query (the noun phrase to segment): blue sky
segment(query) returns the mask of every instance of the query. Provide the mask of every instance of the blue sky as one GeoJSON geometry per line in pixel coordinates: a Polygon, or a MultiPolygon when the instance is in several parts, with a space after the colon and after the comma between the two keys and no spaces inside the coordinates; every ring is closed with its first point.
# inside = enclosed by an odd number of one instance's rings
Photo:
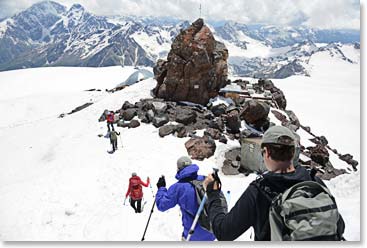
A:
{"type": "MultiPolygon", "coordinates": [[[[360,29],[360,4],[359,0],[54,0],[69,7],[74,3],[80,3],[89,11],[98,15],[127,15],[150,16],[171,16],[189,20],[193,20],[199,17],[199,5],[202,4],[202,15],[205,19],[220,20],[231,20],[249,24],[256,23],[275,25],[303,25],[315,28],[343,28],[360,29]]],[[[0,18],[7,17],[12,15],[27,8],[34,3],[39,2],[39,0],[0,0],[0,18]]]]}

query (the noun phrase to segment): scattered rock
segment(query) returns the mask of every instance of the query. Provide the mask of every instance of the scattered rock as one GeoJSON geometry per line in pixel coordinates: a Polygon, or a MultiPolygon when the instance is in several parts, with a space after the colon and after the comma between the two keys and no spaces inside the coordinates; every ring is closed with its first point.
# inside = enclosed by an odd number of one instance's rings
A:
{"type": "Polygon", "coordinates": [[[155,101],[151,103],[153,106],[153,110],[156,114],[163,113],[167,110],[167,104],[164,102],[159,101],[155,101]]]}
{"type": "Polygon", "coordinates": [[[176,122],[181,123],[185,125],[187,125],[191,123],[195,122],[197,115],[195,111],[184,108],[177,108],[176,111],[176,119],[175,117],[176,122]]]}
{"type": "Polygon", "coordinates": [[[135,105],[130,103],[129,101],[125,101],[124,104],[123,104],[121,109],[124,110],[132,108],[135,108],[135,105]]]}
{"type": "Polygon", "coordinates": [[[129,108],[131,109],[127,109],[122,112],[122,116],[125,121],[131,121],[137,114],[137,110],[133,108],[129,108]]]}
{"type": "Polygon", "coordinates": [[[168,123],[169,121],[168,115],[166,114],[161,114],[163,115],[154,116],[152,121],[154,126],[157,128],[158,128],[168,123]]]}
{"type": "Polygon", "coordinates": [[[215,116],[217,117],[225,113],[227,108],[228,107],[224,104],[219,104],[212,106],[210,109],[214,115],[215,116]]]}
{"type": "Polygon", "coordinates": [[[204,135],[208,135],[209,136],[215,140],[219,140],[221,136],[222,136],[220,131],[217,129],[212,128],[208,128],[204,131],[204,135]]]}
{"type": "Polygon", "coordinates": [[[128,126],[130,128],[135,128],[140,126],[140,122],[137,120],[131,120],[128,126]]]}
{"type": "Polygon", "coordinates": [[[329,163],[329,154],[327,149],[322,145],[317,145],[314,147],[310,147],[306,148],[310,151],[310,156],[313,161],[321,165],[321,166],[325,166],[328,161],[329,163]]]}
{"type": "Polygon", "coordinates": [[[181,125],[177,125],[176,127],[177,135],[178,138],[182,138],[187,136],[187,130],[185,126],[181,125]]]}
{"type": "Polygon", "coordinates": [[[216,149],[216,145],[214,141],[210,136],[206,135],[202,136],[204,137],[194,137],[189,140],[185,143],[185,146],[188,152],[192,159],[199,160],[203,160],[203,159],[211,157],[214,153],[216,149]]]}
{"type": "Polygon", "coordinates": [[[233,133],[233,134],[241,132],[240,131],[241,125],[241,121],[239,115],[239,111],[236,109],[230,111],[229,112],[226,117],[226,121],[227,131],[229,133],[233,133]]]}
{"type": "Polygon", "coordinates": [[[67,114],[70,114],[68,115],[75,113],[84,109],[88,107],[93,104],[93,102],[90,102],[86,103],[82,105],[77,107],[67,114]]]}
{"type": "Polygon", "coordinates": [[[174,125],[166,125],[159,128],[159,135],[160,137],[164,137],[170,134],[173,134],[176,130],[176,126],[174,125]]]}

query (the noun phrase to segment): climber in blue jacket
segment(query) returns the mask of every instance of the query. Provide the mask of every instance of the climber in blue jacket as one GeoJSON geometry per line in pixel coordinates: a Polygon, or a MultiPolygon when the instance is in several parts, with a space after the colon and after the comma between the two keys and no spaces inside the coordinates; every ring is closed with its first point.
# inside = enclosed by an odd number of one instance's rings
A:
{"type": "MultiPolygon", "coordinates": [[[[184,228],[182,235],[182,240],[186,240],[189,231],[199,207],[196,197],[196,193],[194,187],[189,181],[196,180],[203,181],[205,177],[197,174],[199,168],[196,164],[192,164],[191,158],[186,157],[180,157],[177,162],[177,173],[175,177],[178,181],[167,190],[165,180],[162,175],[157,184],[158,190],[156,197],[156,202],[158,210],[163,212],[174,207],[178,204],[182,213],[182,224],[184,228]]],[[[199,223],[197,223],[190,241],[211,241],[215,240],[215,236],[210,232],[202,228],[199,223]]]]}

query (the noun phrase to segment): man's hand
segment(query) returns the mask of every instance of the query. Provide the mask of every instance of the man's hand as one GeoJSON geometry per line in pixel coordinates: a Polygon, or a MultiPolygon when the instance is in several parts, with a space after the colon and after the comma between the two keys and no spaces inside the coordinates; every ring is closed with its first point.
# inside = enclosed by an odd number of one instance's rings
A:
{"type": "Polygon", "coordinates": [[[156,183],[158,189],[161,187],[166,187],[166,183],[165,178],[164,176],[161,176],[158,181],[157,184],[156,183]]]}
{"type": "Polygon", "coordinates": [[[213,174],[209,174],[206,178],[203,183],[204,188],[206,191],[207,192],[211,192],[217,190],[218,190],[218,184],[214,179],[212,175],[213,174]]]}

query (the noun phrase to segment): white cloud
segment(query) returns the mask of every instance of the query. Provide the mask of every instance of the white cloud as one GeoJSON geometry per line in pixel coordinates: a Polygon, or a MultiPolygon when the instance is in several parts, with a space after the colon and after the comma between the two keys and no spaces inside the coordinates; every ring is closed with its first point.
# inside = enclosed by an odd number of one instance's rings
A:
{"type": "MultiPolygon", "coordinates": [[[[171,16],[183,19],[187,19],[191,21],[199,17],[199,4],[202,3],[202,15],[205,19],[222,20],[232,20],[245,23],[259,23],[277,25],[304,25],[317,28],[347,28],[360,29],[360,2],[356,0],[283,0],[279,1],[275,0],[60,0],[56,1],[70,7],[73,3],[80,3],[89,11],[99,15],[123,15],[154,16],[171,16]]],[[[39,0],[0,0],[0,17],[9,16],[26,8],[39,0]]]]}

